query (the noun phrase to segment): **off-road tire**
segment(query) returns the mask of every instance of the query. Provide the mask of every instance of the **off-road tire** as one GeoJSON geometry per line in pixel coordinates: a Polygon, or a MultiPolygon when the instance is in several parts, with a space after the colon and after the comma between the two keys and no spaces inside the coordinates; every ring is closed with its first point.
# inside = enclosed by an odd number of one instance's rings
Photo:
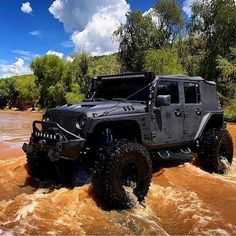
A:
{"type": "Polygon", "coordinates": [[[214,173],[223,174],[227,171],[227,167],[224,162],[226,161],[228,165],[231,165],[233,160],[233,145],[232,138],[230,134],[227,130],[219,128],[213,128],[206,131],[200,141],[198,163],[201,165],[203,169],[211,173],[214,173]]]}
{"type": "Polygon", "coordinates": [[[73,168],[72,169],[71,187],[79,187],[84,185],[87,184],[91,183],[91,174],[89,169],[82,165],[82,163],[75,163],[73,168]]]}
{"type": "Polygon", "coordinates": [[[95,163],[95,167],[94,172],[92,176],[92,182],[95,194],[101,202],[103,206],[110,208],[121,209],[126,209],[132,207],[134,202],[129,193],[125,190],[124,186],[124,182],[131,184],[134,177],[136,185],[134,186],[130,185],[132,191],[132,195],[136,197],[139,202],[143,201],[145,197],[148,192],[151,180],[152,174],[152,163],[149,154],[146,149],[142,146],[136,143],[122,140],[123,141],[116,141],[109,146],[104,147],[100,148],[100,152],[98,154],[98,158],[95,163]]]}
{"type": "Polygon", "coordinates": [[[27,160],[26,170],[27,170],[28,175],[34,178],[38,179],[42,178],[43,174],[45,170],[44,167],[44,163],[43,159],[45,159],[45,153],[41,152],[34,148],[31,154],[29,154],[26,156],[27,160]]]}

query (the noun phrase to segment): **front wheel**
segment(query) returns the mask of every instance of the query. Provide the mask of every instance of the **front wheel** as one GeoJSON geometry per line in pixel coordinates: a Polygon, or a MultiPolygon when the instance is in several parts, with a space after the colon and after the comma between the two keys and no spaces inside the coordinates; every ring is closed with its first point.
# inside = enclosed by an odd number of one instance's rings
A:
{"type": "Polygon", "coordinates": [[[219,128],[214,128],[206,131],[202,138],[200,142],[200,148],[199,157],[198,159],[201,166],[207,171],[212,173],[212,172],[220,174],[224,174],[232,163],[233,159],[233,144],[232,139],[230,134],[227,130],[219,128]]]}
{"type": "Polygon", "coordinates": [[[143,201],[149,189],[152,175],[152,162],[146,149],[137,143],[121,141],[116,141],[109,146],[100,149],[99,156],[95,164],[95,169],[92,177],[92,181],[95,193],[104,205],[108,207],[119,209],[124,209],[132,207],[134,198],[136,198],[139,202],[143,201]]]}

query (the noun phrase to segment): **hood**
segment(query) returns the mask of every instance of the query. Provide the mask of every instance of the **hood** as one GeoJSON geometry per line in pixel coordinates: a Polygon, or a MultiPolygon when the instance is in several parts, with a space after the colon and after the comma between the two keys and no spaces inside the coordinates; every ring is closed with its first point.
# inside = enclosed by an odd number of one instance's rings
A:
{"type": "Polygon", "coordinates": [[[88,118],[89,117],[91,118],[95,118],[102,115],[119,115],[124,114],[141,113],[145,112],[145,108],[146,106],[144,102],[128,101],[121,101],[123,102],[113,101],[95,102],[91,101],[93,102],[85,102],[69,105],[65,105],[48,110],[47,114],[48,113],[62,113],[64,112],[68,114],[69,113],[73,113],[86,114],[88,118]]]}

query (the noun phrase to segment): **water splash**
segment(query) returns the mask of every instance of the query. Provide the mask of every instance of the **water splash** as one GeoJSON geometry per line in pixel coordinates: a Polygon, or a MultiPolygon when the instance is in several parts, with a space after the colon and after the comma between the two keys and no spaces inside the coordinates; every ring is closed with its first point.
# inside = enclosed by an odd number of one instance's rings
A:
{"type": "MultiPolygon", "coordinates": [[[[60,188],[46,188],[44,184],[38,184],[37,189],[28,176],[25,169],[25,157],[19,151],[18,138],[25,137],[30,134],[31,124],[36,115],[29,113],[21,115],[5,114],[3,119],[0,111],[0,133],[8,140],[3,143],[0,136],[0,145],[2,145],[0,159],[0,235],[33,234],[146,234],[156,234],[165,235],[172,234],[231,235],[236,234],[236,183],[236,163],[234,162],[229,172],[224,175],[210,174],[190,164],[185,164],[180,166],[162,169],[158,172],[153,174],[152,182],[149,193],[141,206],[134,196],[134,206],[131,210],[119,211],[105,211],[100,208],[99,202],[94,195],[91,184],[72,189],[60,188]],[[14,127],[10,121],[14,122],[14,127]]],[[[236,126],[230,126],[235,142],[236,138],[236,126]]]]}

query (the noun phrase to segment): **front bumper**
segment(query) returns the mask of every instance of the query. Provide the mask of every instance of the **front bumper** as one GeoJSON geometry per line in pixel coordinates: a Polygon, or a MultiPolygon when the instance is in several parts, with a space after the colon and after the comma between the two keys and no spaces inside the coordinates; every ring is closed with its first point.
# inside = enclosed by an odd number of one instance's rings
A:
{"type": "Polygon", "coordinates": [[[24,143],[22,148],[25,153],[29,155],[33,152],[35,148],[40,151],[46,153],[51,161],[56,161],[61,158],[66,159],[78,159],[83,152],[83,148],[86,140],[79,136],[75,134],[70,132],[62,127],[57,123],[53,122],[35,121],[33,123],[33,131],[31,135],[29,144],[24,143]],[[36,126],[41,124],[42,128],[41,130],[36,126]]]}

